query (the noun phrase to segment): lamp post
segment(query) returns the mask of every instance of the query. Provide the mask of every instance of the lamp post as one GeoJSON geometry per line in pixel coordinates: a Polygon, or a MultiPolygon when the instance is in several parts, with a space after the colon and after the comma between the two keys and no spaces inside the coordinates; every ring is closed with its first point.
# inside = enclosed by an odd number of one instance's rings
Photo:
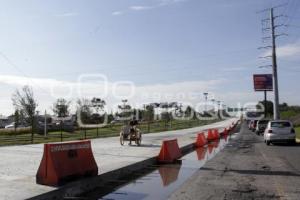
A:
{"type": "Polygon", "coordinates": [[[217,112],[220,119],[220,109],[221,101],[217,101],[217,112]]]}
{"type": "Polygon", "coordinates": [[[205,112],[207,112],[207,103],[208,93],[206,92],[203,93],[205,100],[205,112]]]}
{"type": "MultiPolygon", "coordinates": [[[[60,127],[60,138],[62,143],[63,139],[63,117],[64,117],[62,113],[63,112],[59,112],[58,114],[58,118],[60,118],[59,122],[60,121],[59,125],[60,127]]],[[[64,105],[63,106],[62,102],[59,101],[57,105],[59,111],[60,111],[62,110],[64,105]]]]}
{"type": "Polygon", "coordinates": [[[215,98],[211,99],[211,100],[213,104],[214,109],[215,107],[215,99],[213,99],[215,98]]]}

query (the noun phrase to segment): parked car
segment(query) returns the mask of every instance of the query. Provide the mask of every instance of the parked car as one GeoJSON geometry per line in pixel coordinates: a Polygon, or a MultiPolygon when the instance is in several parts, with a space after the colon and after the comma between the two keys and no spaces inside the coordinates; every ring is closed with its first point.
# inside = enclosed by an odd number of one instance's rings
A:
{"type": "Polygon", "coordinates": [[[251,130],[251,125],[252,127],[253,120],[250,120],[248,123],[248,129],[251,130]]]}
{"type": "Polygon", "coordinates": [[[296,141],[296,137],[295,130],[292,123],[290,121],[286,120],[275,120],[269,122],[266,129],[265,128],[264,136],[264,140],[267,145],[269,145],[272,143],[282,142],[286,142],[294,144],[296,141]]]}
{"type": "Polygon", "coordinates": [[[263,134],[266,128],[269,121],[269,120],[264,119],[262,120],[258,120],[256,126],[255,132],[258,136],[259,135],[263,134]]]}
{"type": "MultiPolygon", "coordinates": [[[[15,128],[15,122],[14,122],[10,124],[5,126],[5,129],[8,129],[15,128]]],[[[20,124],[16,127],[19,128],[24,128],[25,126],[21,124],[20,124]]]]}
{"type": "Polygon", "coordinates": [[[256,125],[258,120],[251,120],[249,125],[249,129],[254,132],[256,129],[256,125]]]}
{"type": "Polygon", "coordinates": [[[5,130],[6,129],[14,128],[15,127],[15,123],[14,122],[10,124],[5,126],[5,130]]]}

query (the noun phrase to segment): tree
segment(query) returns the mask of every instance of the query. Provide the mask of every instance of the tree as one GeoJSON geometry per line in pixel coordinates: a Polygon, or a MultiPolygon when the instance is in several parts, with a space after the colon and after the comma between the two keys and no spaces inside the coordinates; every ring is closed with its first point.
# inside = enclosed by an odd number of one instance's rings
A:
{"type": "Polygon", "coordinates": [[[67,99],[61,98],[60,98],[53,104],[53,108],[52,109],[55,115],[57,115],[59,117],[64,117],[69,116],[70,110],[70,106],[71,102],[66,100],[67,99]]]}
{"type": "MultiPolygon", "coordinates": [[[[265,106],[267,116],[273,116],[273,103],[272,101],[268,101],[267,99],[266,104],[266,108],[265,106]]],[[[263,101],[259,101],[257,106],[255,107],[259,109],[262,108],[258,105],[260,104],[261,105],[265,105],[265,102],[263,101]]]]}
{"type": "Polygon", "coordinates": [[[103,110],[105,105],[106,105],[105,99],[104,101],[103,99],[94,97],[91,101],[92,105],[98,113],[100,111],[98,110],[103,110]]]}
{"type": "Polygon", "coordinates": [[[195,114],[195,113],[194,109],[190,106],[187,106],[184,113],[185,113],[185,116],[188,117],[194,118],[195,114]]]}
{"type": "Polygon", "coordinates": [[[150,104],[149,105],[145,105],[145,111],[144,109],[143,119],[147,121],[153,121],[154,119],[154,107],[155,109],[154,105],[150,104]]]}
{"type": "Polygon", "coordinates": [[[163,102],[164,103],[160,103],[159,107],[162,109],[161,114],[161,119],[167,121],[165,122],[169,122],[172,118],[172,115],[169,109],[173,107],[174,105],[173,103],[163,102]]]}
{"type": "MultiPolygon", "coordinates": [[[[96,113],[93,113],[91,117],[92,123],[95,124],[103,123],[107,123],[106,119],[108,119],[107,117],[107,113],[105,112],[103,112],[106,104],[105,100],[102,100],[104,99],[94,97],[91,101],[91,105],[93,109],[94,107],[94,111],[96,111],[96,113]],[[102,111],[102,113],[99,112],[102,111]]],[[[97,136],[98,134],[98,126],[97,128],[97,136]]]]}
{"type": "Polygon", "coordinates": [[[36,109],[38,105],[34,97],[33,90],[28,86],[24,86],[21,91],[17,90],[16,91],[12,96],[12,100],[14,107],[24,114],[25,119],[28,124],[31,124],[32,128],[32,141],[33,143],[34,124],[36,109]]]}
{"type": "Polygon", "coordinates": [[[284,102],[285,103],[279,104],[279,110],[281,111],[285,111],[289,110],[289,108],[288,104],[284,102]]]}
{"type": "Polygon", "coordinates": [[[132,109],[130,105],[129,106],[128,101],[129,100],[125,99],[123,101],[122,99],[122,104],[120,105],[118,105],[118,107],[120,111],[119,116],[125,121],[132,117],[132,109]]]}
{"type": "Polygon", "coordinates": [[[84,98],[82,99],[78,99],[77,102],[77,113],[79,116],[82,123],[90,123],[91,119],[92,111],[91,106],[92,108],[91,101],[88,99],[84,99],[84,98]]]}
{"type": "Polygon", "coordinates": [[[20,123],[20,114],[18,109],[16,109],[14,115],[14,119],[15,125],[14,123],[15,132],[18,127],[20,123]]]}
{"type": "Polygon", "coordinates": [[[32,89],[28,86],[24,86],[21,91],[18,90],[13,94],[12,99],[14,107],[19,110],[25,115],[26,119],[26,121],[30,123],[31,122],[33,121],[35,113],[36,113],[36,109],[38,105],[34,97],[32,89]]]}

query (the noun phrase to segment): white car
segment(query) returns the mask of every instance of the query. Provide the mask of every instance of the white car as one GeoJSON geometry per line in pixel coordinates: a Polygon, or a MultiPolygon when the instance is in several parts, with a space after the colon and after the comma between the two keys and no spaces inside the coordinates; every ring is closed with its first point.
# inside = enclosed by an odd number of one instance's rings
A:
{"type": "Polygon", "coordinates": [[[275,121],[270,121],[267,126],[264,133],[264,140],[267,145],[270,145],[270,143],[285,142],[291,143],[295,143],[296,139],[295,129],[294,129],[293,125],[290,121],[286,120],[273,120],[275,121]]]}
{"type": "Polygon", "coordinates": [[[15,123],[14,122],[10,124],[5,126],[5,129],[15,128],[15,123]]]}
{"type": "MultiPolygon", "coordinates": [[[[14,122],[10,124],[5,126],[5,129],[10,129],[15,128],[15,122],[14,122]]],[[[20,124],[16,127],[19,128],[25,128],[25,126],[21,124],[20,124]]]]}

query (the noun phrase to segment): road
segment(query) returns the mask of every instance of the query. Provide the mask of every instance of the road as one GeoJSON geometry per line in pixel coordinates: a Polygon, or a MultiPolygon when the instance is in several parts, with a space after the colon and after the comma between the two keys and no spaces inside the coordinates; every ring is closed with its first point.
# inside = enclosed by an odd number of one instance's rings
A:
{"type": "MultiPolygon", "coordinates": [[[[185,145],[190,144],[195,141],[195,133],[211,128],[218,128],[223,131],[224,127],[228,127],[232,122],[238,119],[230,119],[220,122],[204,126],[181,130],[147,134],[143,135],[143,139],[141,147],[129,146],[126,144],[120,147],[119,138],[117,137],[95,139],[91,141],[94,155],[99,168],[99,174],[100,174],[127,166],[134,163],[139,162],[158,155],[161,145],[163,139],[178,138],[178,142],[181,147],[185,145]]],[[[35,181],[35,176],[41,160],[43,151],[43,146],[41,143],[36,145],[11,146],[5,147],[0,147],[0,155],[1,159],[0,166],[0,199],[5,199],[12,200],[29,198],[44,193],[55,190],[56,188],[47,186],[37,185],[35,181]]]]}
{"type": "Polygon", "coordinates": [[[247,129],[247,125],[243,123],[241,129],[240,134],[229,144],[216,157],[209,161],[169,197],[171,200],[186,199],[275,199],[289,199],[293,200],[300,199],[300,144],[294,146],[286,145],[275,145],[267,146],[264,144],[262,136],[257,136],[252,132],[247,129]]]}

